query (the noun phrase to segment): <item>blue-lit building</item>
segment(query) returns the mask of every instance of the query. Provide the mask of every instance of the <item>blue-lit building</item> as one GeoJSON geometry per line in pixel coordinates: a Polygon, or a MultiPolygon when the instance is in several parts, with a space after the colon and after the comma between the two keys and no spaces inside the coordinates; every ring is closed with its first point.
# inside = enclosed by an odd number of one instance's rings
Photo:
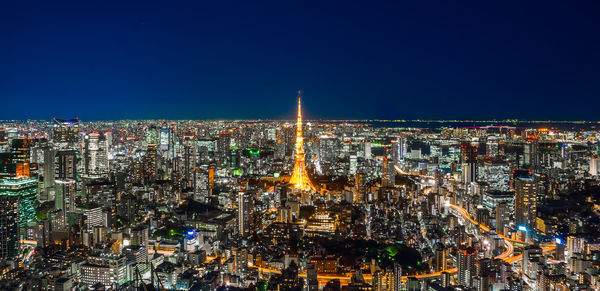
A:
{"type": "Polygon", "coordinates": [[[19,241],[20,237],[19,232],[20,228],[25,226],[34,221],[36,212],[37,180],[32,178],[22,178],[18,179],[6,179],[0,180],[0,259],[11,259],[16,257],[19,252],[19,241]]]}
{"type": "Polygon", "coordinates": [[[0,195],[18,197],[19,226],[24,227],[34,222],[36,213],[37,203],[37,180],[34,178],[20,178],[16,179],[6,179],[0,180],[0,195]]]}

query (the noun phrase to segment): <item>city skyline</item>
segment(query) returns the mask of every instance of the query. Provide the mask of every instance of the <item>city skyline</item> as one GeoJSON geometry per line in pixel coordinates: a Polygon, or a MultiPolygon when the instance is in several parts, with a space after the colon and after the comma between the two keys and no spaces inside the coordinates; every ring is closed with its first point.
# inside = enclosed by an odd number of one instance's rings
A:
{"type": "Polygon", "coordinates": [[[173,121],[157,123],[147,121],[81,122],[80,118],[26,122],[0,122],[0,238],[0,284],[10,289],[95,290],[188,290],[248,291],[267,290],[310,291],[531,290],[571,290],[589,285],[596,290],[600,284],[598,202],[600,198],[600,159],[599,132],[594,125],[574,122],[561,126],[450,126],[401,127],[384,121],[381,126],[334,121],[304,123],[301,91],[297,92],[297,122],[251,121],[173,121]]]}
{"type": "Polygon", "coordinates": [[[600,290],[600,118],[596,101],[600,95],[600,40],[597,36],[600,2],[433,2],[277,1],[150,2],[85,2],[11,1],[0,3],[0,227],[0,290],[81,291],[530,291],[600,290]]]}

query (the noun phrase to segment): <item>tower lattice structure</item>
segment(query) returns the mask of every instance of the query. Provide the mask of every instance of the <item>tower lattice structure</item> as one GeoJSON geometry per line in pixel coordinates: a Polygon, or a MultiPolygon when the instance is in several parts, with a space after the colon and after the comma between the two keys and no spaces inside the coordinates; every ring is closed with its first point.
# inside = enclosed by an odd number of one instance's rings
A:
{"type": "Polygon", "coordinates": [[[290,181],[292,188],[300,190],[307,191],[314,189],[314,187],[308,176],[305,163],[305,156],[303,148],[303,135],[302,124],[301,101],[301,91],[298,91],[298,111],[296,132],[295,155],[295,159],[293,171],[290,181]]]}

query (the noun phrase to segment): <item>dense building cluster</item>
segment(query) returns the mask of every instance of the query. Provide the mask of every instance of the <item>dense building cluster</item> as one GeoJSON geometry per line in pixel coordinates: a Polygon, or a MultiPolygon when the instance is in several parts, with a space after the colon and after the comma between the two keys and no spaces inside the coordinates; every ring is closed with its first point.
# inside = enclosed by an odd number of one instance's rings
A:
{"type": "Polygon", "coordinates": [[[460,122],[303,121],[299,111],[298,121],[198,121],[136,120],[84,122],[78,119],[42,121],[7,121],[0,123],[0,289],[45,290],[492,290],[597,290],[600,286],[600,162],[599,131],[590,123],[521,124],[517,122],[474,123],[460,122]]]}

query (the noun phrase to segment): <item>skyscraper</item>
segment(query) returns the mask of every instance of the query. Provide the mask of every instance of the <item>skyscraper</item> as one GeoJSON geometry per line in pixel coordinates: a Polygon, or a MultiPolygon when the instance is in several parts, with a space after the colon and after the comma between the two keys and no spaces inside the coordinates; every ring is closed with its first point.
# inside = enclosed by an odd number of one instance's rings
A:
{"type": "Polygon", "coordinates": [[[523,153],[523,162],[524,166],[534,169],[537,169],[538,165],[539,165],[538,148],[539,147],[537,141],[533,141],[535,142],[528,142],[524,144],[523,153]]]}
{"type": "Polygon", "coordinates": [[[159,148],[161,152],[167,158],[171,158],[173,155],[173,133],[171,128],[170,128],[165,122],[160,129],[160,138],[159,142],[160,144],[159,148]]]}
{"type": "Polygon", "coordinates": [[[26,178],[8,179],[0,180],[0,249],[0,258],[9,258],[18,247],[18,241],[21,237],[20,233],[20,229],[27,227],[34,223],[37,205],[37,180],[33,178],[26,178]],[[12,241],[16,235],[16,242],[12,241]]]}
{"type": "Polygon", "coordinates": [[[157,171],[158,142],[158,133],[157,128],[153,125],[151,125],[146,128],[146,142],[147,146],[146,155],[144,158],[144,177],[148,179],[154,179],[156,175],[157,171]]]}
{"type": "Polygon", "coordinates": [[[4,179],[0,181],[0,259],[9,259],[14,257],[18,254],[19,244],[19,227],[25,227],[35,220],[37,191],[37,180],[33,178],[20,178],[16,179],[4,179]]]}
{"type": "Polygon", "coordinates": [[[477,156],[477,145],[468,144],[466,145],[461,145],[462,174],[463,180],[464,183],[468,183],[475,182],[477,178],[476,158],[477,156]]]}
{"type": "Polygon", "coordinates": [[[196,167],[196,149],[194,145],[195,136],[190,134],[183,136],[183,175],[185,182],[186,188],[190,188],[193,183],[192,178],[193,173],[192,172],[196,167]]]}
{"type": "Polygon", "coordinates": [[[402,288],[402,267],[400,264],[396,263],[394,265],[393,273],[394,277],[393,281],[393,291],[400,291],[402,288]]]}
{"type": "Polygon", "coordinates": [[[458,251],[458,263],[457,261],[458,269],[458,276],[457,280],[459,286],[471,287],[473,279],[476,274],[476,256],[477,250],[471,247],[467,248],[468,249],[458,251]]]}
{"type": "Polygon", "coordinates": [[[520,170],[518,171],[514,171],[513,182],[515,194],[515,206],[514,210],[515,218],[515,223],[519,226],[525,226],[529,230],[535,229],[535,223],[537,207],[537,194],[535,181],[529,170],[520,170]]]}
{"type": "Polygon", "coordinates": [[[447,248],[440,242],[439,242],[434,245],[435,258],[434,263],[435,271],[442,271],[447,269],[447,248]]]}
{"type": "Polygon", "coordinates": [[[77,180],[77,160],[76,151],[72,150],[62,150],[57,152],[55,156],[56,162],[55,161],[56,166],[55,179],[58,180],[63,180],[70,179],[77,180]]]}
{"type": "Polygon", "coordinates": [[[250,219],[249,218],[252,206],[251,203],[252,203],[251,198],[249,194],[242,191],[238,195],[238,203],[237,207],[238,213],[238,220],[237,218],[238,226],[238,231],[241,236],[245,236],[249,230],[249,223],[250,219]]]}
{"type": "Polygon", "coordinates": [[[193,170],[194,196],[194,200],[199,201],[204,201],[204,199],[208,197],[209,193],[209,187],[208,174],[206,168],[197,168],[193,170]]]}
{"type": "Polygon", "coordinates": [[[392,160],[390,160],[385,157],[384,156],[382,163],[382,180],[381,185],[384,187],[394,187],[395,183],[395,178],[396,172],[395,167],[392,160]]]}
{"type": "Polygon", "coordinates": [[[149,246],[149,229],[148,225],[141,224],[131,229],[131,245],[137,245],[147,247],[149,246]]]}
{"type": "Polygon", "coordinates": [[[314,187],[308,176],[305,165],[305,156],[303,146],[302,116],[301,111],[301,91],[298,91],[298,111],[296,132],[295,155],[295,161],[294,166],[293,173],[290,180],[292,187],[299,190],[308,191],[315,188],[314,187]]]}
{"type": "Polygon", "coordinates": [[[83,174],[89,177],[99,177],[107,175],[109,171],[108,156],[108,145],[106,136],[102,133],[94,132],[84,136],[82,147],[83,151],[83,174]]]}
{"type": "Polygon", "coordinates": [[[63,180],[56,180],[55,183],[56,188],[55,193],[55,209],[60,211],[61,217],[58,217],[61,223],[56,224],[57,228],[62,225],[63,226],[67,226],[67,212],[75,212],[75,204],[76,184],[75,180],[69,179],[63,180]]]}
{"type": "Polygon", "coordinates": [[[39,199],[42,201],[46,201],[51,200],[51,196],[53,196],[54,190],[54,183],[56,171],[55,167],[55,158],[56,152],[52,147],[47,147],[43,149],[43,156],[44,154],[42,172],[40,176],[40,183],[42,184],[40,188],[39,199]]]}
{"type": "Polygon", "coordinates": [[[60,148],[64,149],[68,148],[70,149],[74,148],[79,141],[79,118],[65,120],[54,118],[53,121],[54,121],[52,135],[52,141],[60,148]]]}
{"type": "Polygon", "coordinates": [[[31,175],[30,171],[31,161],[31,149],[34,144],[37,140],[28,138],[26,139],[13,139],[11,146],[11,161],[15,166],[15,172],[13,176],[20,177],[30,177],[31,175]]]}
{"type": "Polygon", "coordinates": [[[10,260],[17,256],[19,251],[19,228],[18,224],[19,220],[18,205],[19,199],[18,195],[14,195],[9,191],[0,190],[0,260],[10,260]]]}
{"type": "Polygon", "coordinates": [[[589,174],[594,176],[598,175],[599,171],[598,169],[600,165],[600,158],[596,155],[592,155],[594,156],[590,157],[589,164],[589,174]]]}
{"type": "Polygon", "coordinates": [[[400,159],[404,158],[406,156],[407,152],[407,147],[406,138],[402,136],[401,136],[396,139],[397,140],[392,140],[392,158],[396,164],[397,163],[398,163],[400,159]]]}
{"type": "Polygon", "coordinates": [[[349,160],[349,170],[348,174],[351,175],[353,175],[357,173],[357,165],[358,167],[357,160],[357,156],[355,155],[350,155],[349,160]]]}

